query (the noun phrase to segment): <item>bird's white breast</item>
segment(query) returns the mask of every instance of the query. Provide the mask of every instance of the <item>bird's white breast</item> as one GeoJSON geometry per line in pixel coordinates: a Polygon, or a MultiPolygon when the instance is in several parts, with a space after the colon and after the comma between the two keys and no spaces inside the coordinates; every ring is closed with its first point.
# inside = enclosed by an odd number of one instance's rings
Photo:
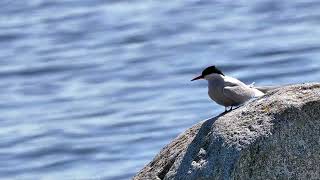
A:
{"type": "Polygon", "coordinates": [[[224,96],[223,91],[224,86],[225,88],[225,76],[214,74],[215,75],[210,75],[210,77],[208,79],[208,94],[211,99],[217,103],[223,106],[231,106],[234,102],[230,99],[224,96]]]}

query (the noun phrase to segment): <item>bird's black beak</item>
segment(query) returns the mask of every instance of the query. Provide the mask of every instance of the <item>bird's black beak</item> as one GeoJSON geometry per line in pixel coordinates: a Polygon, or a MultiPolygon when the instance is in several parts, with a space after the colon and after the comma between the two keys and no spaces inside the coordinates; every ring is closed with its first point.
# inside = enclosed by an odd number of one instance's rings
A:
{"type": "Polygon", "coordinates": [[[196,77],[190,81],[200,80],[198,79],[203,79],[203,76],[201,75],[197,77],[196,77]]]}

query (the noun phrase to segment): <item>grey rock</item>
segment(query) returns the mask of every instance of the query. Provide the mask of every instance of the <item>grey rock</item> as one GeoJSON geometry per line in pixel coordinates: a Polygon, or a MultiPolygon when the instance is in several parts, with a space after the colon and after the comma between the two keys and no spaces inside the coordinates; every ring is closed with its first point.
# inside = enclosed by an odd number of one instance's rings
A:
{"type": "Polygon", "coordinates": [[[230,112],[197,124],[176,138],[168,145],[162,149],[160,153],[133,178],[135,180],[146,179],[150,180],[173,179],[179,180],[234,179],[251,179],[255,180],[264,179],[320,179],[320,84],[312,83],[306,84],[289,86],[274,90],[262,97],[251,101],[236,109],[230,112]]]}

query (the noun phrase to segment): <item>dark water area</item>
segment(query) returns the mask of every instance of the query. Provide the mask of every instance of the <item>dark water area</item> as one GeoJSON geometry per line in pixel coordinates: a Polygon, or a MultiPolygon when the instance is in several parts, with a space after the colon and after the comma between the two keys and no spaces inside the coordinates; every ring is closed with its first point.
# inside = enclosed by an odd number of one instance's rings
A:
{"type": "Polygon", "coordinates": [[[41,0],[17,1],[2,0],[0,4],[0,85],[0,179],[105,179],[116,180],[129,179],[158,153],[161,148],[186,129],[200,121],[218,114],[225,109],[210,101],[207,95],[206,82],[189,82],[206,66],[215,64],[223,70],[225,74],[236,77],[247,83],[254,82],[258,85],[276,85],[320,81],[320,2],[314,0],[256,1],[215,1],[183,0],[160,1],[94,0],[90,1],[70,0],[45,1],[41,0]]]}

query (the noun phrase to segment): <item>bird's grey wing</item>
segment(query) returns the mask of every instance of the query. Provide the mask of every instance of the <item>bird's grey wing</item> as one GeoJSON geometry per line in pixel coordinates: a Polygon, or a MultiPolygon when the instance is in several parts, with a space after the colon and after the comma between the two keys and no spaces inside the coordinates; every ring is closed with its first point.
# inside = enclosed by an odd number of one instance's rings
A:
{"type": "Polygon", "coordinates": [[[259,90],[260,91],[264,93],[268,93],[267,92],[283,87],[281,86],[256,86],[258,87],[254,87],[254,88],[259,90]]]}
{"type": "Polygon", "coordinates": [[[250,88],[243,86],[228,86],[223,89],[223,93],[225,96],[233,101],[238,104],[241,104],[250,99],[254,97],[254,92],[250,90],[250,88]]]}
{"type": "Polygon", "coordinates": [[[224,85],[225,87],[236,86],[246,86],[244,83],[237,79],[230,77],[226,76],[224,79],[224,85]]]}

